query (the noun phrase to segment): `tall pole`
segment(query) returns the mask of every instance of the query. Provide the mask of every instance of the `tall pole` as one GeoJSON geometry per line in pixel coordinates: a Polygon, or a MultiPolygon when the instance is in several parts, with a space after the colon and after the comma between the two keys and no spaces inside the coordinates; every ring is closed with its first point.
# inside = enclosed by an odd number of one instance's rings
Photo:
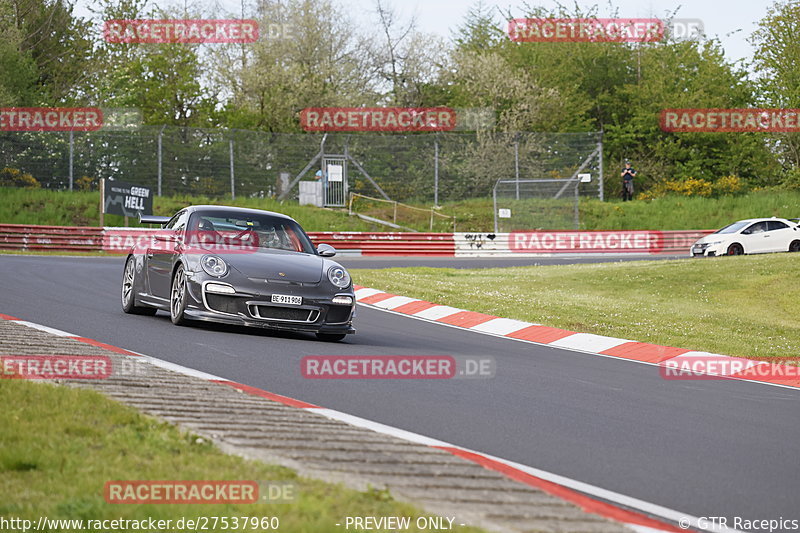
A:
{"type": "Polygon", "coordinates": [[[437,206],[439,205],[438,197],[439,195],[439,149],[438,136],[435,136],[434,141],[434,146],[435,150],[434,157],[435,157],[434,164],[434,205],[437,206]]]}
{"type": "Polygon", "coordinates": [[[231,198],[235,200],[235,187],[234,164],[234,142],[232,138],[229,140],[230,162],[230,174],[231,194],[231,198]]]}
{"type": "Polygon", "coordinates": [[[493,200],[494,222],[494,232],[497,233],[499,232],[498,218],[497,203],[497,184],[494,185],[493,192],[493,200]]]}
{"type": "Polygon", "coordinates": [[[157,177],[157,192],[158,196],[162,196],[162,141],[163,133],[165,125],[160,129],[158,136],[158,149],[157,158],[158,162],[157,177]]]}
{"type": "Polygon", "coordinates": [[[515,166],[516,188],[516,200],[520,200],[520,189],[519,178],[520,180],[519,171],[519,146],[518,133],[514,141],[515,154],[515,166]]]}
{"type": "Polygon", "coordinates": [[[99,185],[100,198],[99,205],[99,226],[102,227],[104,226],[104,207],[105,185],[105,179],[101,177],[99,185]]]}
{"type": "Polygon", "coordinates": [[[69,190],[72,191],[73,189],[73,173],[74,151],[74,132],[70,130],[69,135],[69,190]]]}
{"type": "Polygon", "coordinates": [[[579,231],[580,227],[580,198],[579,194],[580,181],[576,181],[574,191],[574,229],[579,231]]]}
{"type": "Polygon", "coordinates": [[[598,151],[599,173],[599,198],[601,202],[604,201],[604,185],[603,162],[603,145],[602,138],[603,132],[601,131],[600,135],[600,139],[598,143],[598,151]]]}

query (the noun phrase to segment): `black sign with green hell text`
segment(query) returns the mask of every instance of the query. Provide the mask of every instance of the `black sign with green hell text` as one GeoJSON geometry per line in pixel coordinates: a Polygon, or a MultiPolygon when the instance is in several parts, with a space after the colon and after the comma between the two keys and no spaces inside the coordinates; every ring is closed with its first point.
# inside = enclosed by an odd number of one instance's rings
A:
{"type": "Polygon", "coordinates": [[[142,215],[152,215],[152,208],[153,202],[151,189],[127,183],[116,181],[106,181],[105,186],[103,209],[104,213],[135,217],[142,215]]]}

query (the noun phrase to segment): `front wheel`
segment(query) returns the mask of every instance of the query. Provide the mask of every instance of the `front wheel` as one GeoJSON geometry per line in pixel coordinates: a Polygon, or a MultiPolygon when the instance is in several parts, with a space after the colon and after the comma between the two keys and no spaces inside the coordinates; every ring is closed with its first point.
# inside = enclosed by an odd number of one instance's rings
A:
{"type": "Polygon", "coordinates": [[[727,255],[743,255],[744,251],[741,245],[737,243],[735,243],[730,245],[727,251],[727,255]]]}
{"type": "Polygon", "coordinates": [[[334,342],[343,340],[346,336],[346,334],[342,334],[320,333],[316,333],[317,338],[323,341],[334,342]]]}
{"type": "Polygon", "coordinates": [[[792,241],[789,247],[789,252],[800,252],[800,240],[794,240],[796,241],[792,241]]]}
{"type": "Polygon", "coordinates": [[[157,310],[155,308],[143,306],[137,306],[135,297],[136,287],[136,270],[134,257],[130,256],[126,262],[124,270],[121,291],[121,298],[122,308],[125,313],[132,314],[147,315],[151,316],[156,314],[157,310]]]}
{"type": "Polygon", "coordinates": [[[185,311],[187,303],[188,290],[185,272],[183,265],[179,265],[173,278],[170,302],[170,313],[172,323],[176,325],[185,325],[189,322],[185,315],[185,311]]]}

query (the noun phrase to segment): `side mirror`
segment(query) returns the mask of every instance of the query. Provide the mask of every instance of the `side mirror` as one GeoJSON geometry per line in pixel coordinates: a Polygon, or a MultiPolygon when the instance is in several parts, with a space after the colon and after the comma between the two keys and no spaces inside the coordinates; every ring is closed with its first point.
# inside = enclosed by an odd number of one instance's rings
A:
{"type": "Polygon", "coordinates": [[[332,246],[328,244],[323,244],[318,245],[317,250],[320,256],[325,257],[332,257],[336,255],[336,249],[332,246]]]}
{"type": "Polygon", "coordinates": [[[178,238],[176,235],[168,233],[157,233],[155,236],[155,240],[159,241],[168,242],[178,242],[178,238]]]}

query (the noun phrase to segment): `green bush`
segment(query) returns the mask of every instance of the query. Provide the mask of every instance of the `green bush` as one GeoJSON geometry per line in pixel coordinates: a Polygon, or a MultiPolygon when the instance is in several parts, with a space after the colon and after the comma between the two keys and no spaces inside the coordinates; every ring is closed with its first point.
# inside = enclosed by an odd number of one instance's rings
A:
{"type": "Polygon", "coordinates": [[[0,186],[9,187],[40,188],[41,184],[29,173],[24,173],[18,169],[6,167],[0,170],[0,186]]]}

